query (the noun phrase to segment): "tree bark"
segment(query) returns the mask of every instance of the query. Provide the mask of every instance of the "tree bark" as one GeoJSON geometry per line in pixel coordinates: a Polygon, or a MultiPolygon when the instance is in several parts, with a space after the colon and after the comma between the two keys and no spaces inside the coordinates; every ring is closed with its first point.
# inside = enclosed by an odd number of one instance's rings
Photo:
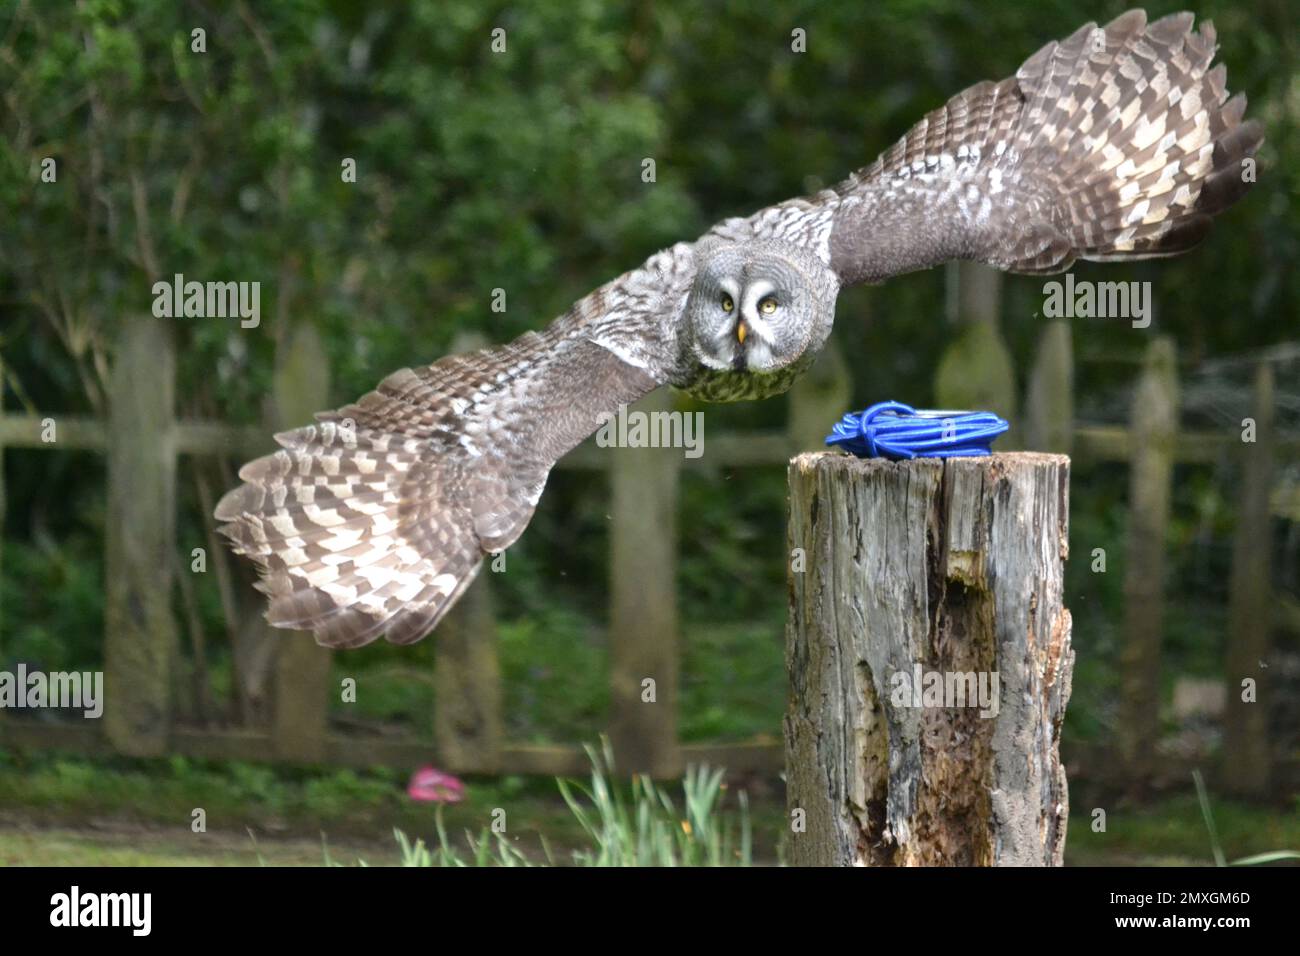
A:
{"type": "Polygon", "coordinates": [[[1067,555],[1069,458],[1027,453],[896,463],[821,453],[795,457],[789,468],[791,565],[787,657],[792,690],[785,725],[791,863],[802,865],[1061,865],[1068,807],[1066,782],[1058,747],[1073,665],[1070,614],[1062,605],[1062,563],[1067,555]],[[948,694],[935,698],[935,681],[948,694]]]}

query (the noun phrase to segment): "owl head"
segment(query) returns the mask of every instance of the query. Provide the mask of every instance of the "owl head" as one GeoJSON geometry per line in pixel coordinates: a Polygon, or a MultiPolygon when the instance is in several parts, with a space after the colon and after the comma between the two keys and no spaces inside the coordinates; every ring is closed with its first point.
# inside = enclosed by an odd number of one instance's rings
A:
{"type": "Polygon", "coordinates": [[[687,302],[684,342],[690,361],[710,370],[759,373],[774,372],[795,363],[810,350],[817,351],[824,343],[832,326],[838,282],[833,272],[818,257],[799,247],[776,240],[735,242],[704,240],[697,249],[697,271],[687,302]]]}

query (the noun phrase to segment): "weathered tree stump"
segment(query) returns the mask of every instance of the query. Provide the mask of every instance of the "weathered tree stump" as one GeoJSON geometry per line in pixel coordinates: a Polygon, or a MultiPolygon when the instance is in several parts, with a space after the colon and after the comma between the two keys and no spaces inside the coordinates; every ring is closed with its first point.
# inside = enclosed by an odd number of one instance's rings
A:
{"type": "Polygon", "coordinates": [[[792,831],[789,860],[796,865],[1060,865],[1069,803],[1058,747],[1073,665],[1070,613],[1062,606],[1063,561],[1067,554],[1069,458],[1027,453],[896,463],[820,453],[797,456],[789,465],[791,562],[787,660],[792,689],[785,724],[788,805],[792,831]]]}

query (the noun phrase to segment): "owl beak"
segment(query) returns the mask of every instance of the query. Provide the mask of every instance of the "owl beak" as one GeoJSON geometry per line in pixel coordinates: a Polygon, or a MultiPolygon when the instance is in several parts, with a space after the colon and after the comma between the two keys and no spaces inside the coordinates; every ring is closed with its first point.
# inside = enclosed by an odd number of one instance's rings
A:
{"type": "Polygon", "coordinates": [[[748,326],[743,318],[738,321],[736,328],[736,336],[739,343],[743,345],[748,331],[748,326]]]}

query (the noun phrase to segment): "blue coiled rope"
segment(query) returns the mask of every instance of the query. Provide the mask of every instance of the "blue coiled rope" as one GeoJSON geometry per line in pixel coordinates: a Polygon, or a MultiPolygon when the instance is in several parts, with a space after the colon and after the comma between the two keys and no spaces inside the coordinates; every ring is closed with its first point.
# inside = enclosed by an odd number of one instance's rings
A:
{"type": "Polygon", "coordinates": [[[991,453],[990,445],[995,438],[1008,430],[1010,424],[993,413],[939,410],[918,410],[902,403],[888,401],[875,404],[861,412],[848,412],[825,440],[827,445],[836,445],[860,457],[884,457],[896,460],[920,457],[958,457],[987,455],[991,453]]]}

